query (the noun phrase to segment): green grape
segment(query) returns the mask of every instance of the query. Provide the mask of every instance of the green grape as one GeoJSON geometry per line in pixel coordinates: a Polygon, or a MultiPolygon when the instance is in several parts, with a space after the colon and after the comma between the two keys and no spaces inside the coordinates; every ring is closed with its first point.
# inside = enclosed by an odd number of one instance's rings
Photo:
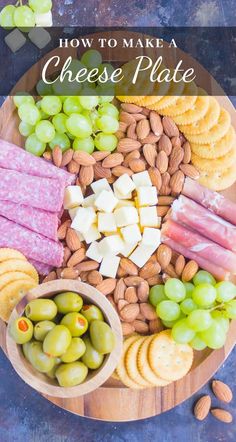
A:
{"type": "Polygon", "coordinates": [[[222,326],[225,332],[226,334],[229,328],[229,319],[225,316],[225,312],[223,311],[222,311],[215,310],[211,312],[211,314],[212,318],[217,322],[219,322],[222,326]]]}
{"type": "Polygon", "coordinates": [[[52,8],[52,1],[50,0],[29,0],[29,5],[31,9],[35,12],[39,14],[43,14],[49,12],[52,8]]]}
{"type": "Polygon", "coordinates": [[[188,282],[183,282],[184,285],[186,290],[186,298],[191,298],[192,296],[192,292],[194,288],[194,285],[192,283],[188,282]]]}
{"type": "Polygon", "coordinates": [[[179,305],[175,302],[174,301],[164,300],[159,303],[156,308],[157,315],[162,319],[166,321],[172,321],[178,319],[180,315],[180,309],[179,305]]]}
{"type": "Polygon", "coordinates": [[[99,100],[97,96],[92,95],[90,96],[80,96],[80,102],[81,106],[85,109],[90,110],[94,109],[98,104],[99,100]]]}
{"type": "Polygon", "coordinates": [[[211,306],[214,302],[216,298],[217,293],[215,288],[211,285],[207,283],[202,283],[194,288],[192,295],[192,297],[195,303],[201,307],[207,307],[211,306]]]}
{"type": "Polygon", "coordinates": [[[186,314],[185,316],[182,311],[180,311],[180,315],[179,316],[176,320],[170,321],[168,321],[162,320],[163,325],[168,328],[172,328],[178,321],[186,318],[186,314]]]}
{"type": "Polygon", "coordinates": [[[83,110],[82,113],[82,115],[86,117],[92,124],[93,132],[97,132],[98,130],[97,124],[96,123],[99,116],[98,111],[95,109],[91,110],[93,111],[85,110],[83,110]]]}
{"type": "Polygon", "coordinates": [[[26,140],[25,145],[25,150],[35,155],[36,156],[41,156],[44,152],[46,148],[46,143],[43,142],[38,139],[35,133],[34,133],[30,135],[29,136],[26,140]]]}
{"type": "Polygon", "coordinates": [[[89,50],[88,50],[83,54],[81,58],[81,62],[88,68],[90,69],[95,68],[100,66],[102,62],[102,58],[101,54],[97,50],[91,49],[89,50]]]}
{"type": "Polygon", "coordinates": [[[173,327],[172,330],[172,336],[174,340],[178,343],[183,344],[190,342],[195,336],[195,333],[189,326],[186,319],[182,319],[182,320],[176,322],[173,327]]]}
{"type": "Polygon", "coordinates": [[[115,133],[119,128],[119,124],[118,120],[108,115],[102,115],[99,119],[98,117],[97,124],[98,128],[105,133],[110,134],[115,133]]]}
{"type": "Polygon", "coordinates": [[[97,89],[97,93],[100,93],[99,98],[99,104],[101,105],[105,103],[110,103],[112,102],[114,98],[114,94],[112,93],[109,95],[103,95],[105,91],[103,89],[99,89],[97,86],[96,91],[97,89]]]}
{"type": "Polygon", "coordinates": [[[53,139],[55,136],[55,130],[53,125],[50,121],[46,121],[44,120],[37,123],[35,130],[36,135],[39,140],[43,142],[48,143],[53,140],[53,139]]]}
{"type": "Polygon", "coordinates": [[[180,305],[181,310],[184,314],[188,315],[193,311],[197,309],[197,306],[191,298],[187,298],[183,300],[180,305]]]}
{"type": "Polygon", "coordinates": [[[34,126],[31,125],[22,121],[21,121],[19,125],[19,131],[22,136],[27,137],[34,132],[34,126]]]}
{"type": "Polygon", "coordinates": [[[60,147],[62,151],[63,152],[70,148],[71,143],[67,135],[66,134],[58,133],[56,132],[54,137],[50,143],[49,144],[50,148],[53,149],[56,145],[60,146],[60,147]]]}
{"type": "Polygon", "coordinates": [[[201,338],[209,348],[216,349],[221,348],[225,343],[226,338],[226,334],[220,323],[214,320],[211,326],[206,330],[199,333],[200,340],[201,338]]]}
{"type": "Polygon", "coordinates": [[[16,8],[15,6],[11,5],[7,5],[1,10],[0,17],[0,26],[2,26],[4,28],[10,29],[15,27],[14,15],[16,8]]]}
{"type": "Polygon", "coordinates": [[[98,150],[103,151],[112,151],[116,148],[118,141],[115,135],[111,134],[108,134],[100,133],[96,135],[95,140],[95,146],[98,150]]]}
{"type": "Polygon", "coordinates": [[[73,149],[76,151],[84,151],[90,154],[94,151],[94,141],[92,137],[91,136],[83,139],[75,139],[73,143],[73,149]]]}
{"type": "Polygon", "coordinates": [[[33,12],[30,7],[26,6],[20,6],[18,7],[17,7],[14,13],[14,18],[15,26],[19,28],[24,32],[28,32],[28,28],[34,27],[35,25],[35,16],[33,12]]]}
{"type": "Polygon", "coordinates": [[[119,112],[117,108],[113,104],[109,103],[103,103],[103,104],[99,106],[98,110],[98,114],[103,115],[108,115],[114,117],[116,119],[120,118],[119,117],[119,112]]]}
{"type": "Polygon", "coordinates": [[[200,284],[209,283],[207,284],[215,285],[216,283],[216,281],[214,277],[208,272],[203,270],[199,270],[195,275],[193,278],[193,282],[195,286],[199,285],[200,284]]]}
{"type": "Polygon", "coordinates": [[[66,122],[66,126],[68,131],[73,135],[76,137],[81,139],[86,138],[90,136],[92,132],[92,127],[91,123],[87,118],[80,114],[72,113],[68,118],[66,122]]]}
{"type": "Polygon", "coordinates": [[[198,332],[201,331],[208,329],[211,325],[213,321],[210,311],[198,309],[191,312],[188,317],[187,320],[189,327],[198,332]]]}
{"type": "Polygon", "coordinates": [[[56,114],[52,119],[52,122],[58,134],[59,133],[65,133],[67,130],[66,126],[66,122],[68,117],[63,113],[58,113],[60,114],[56,114]]]}
{"type": "Polygon", "coordinates": [[[51,94],[53,93],[51,84],[46,84],[42,79],[37,83],[36,88],[36,90],[39,96],[53,95],[51,94]]]}
{"type": "Polygon", "coordinates": [[[70,82],[65,78],[63,81],[60,81],[60,77],[56,80],[55,80],[52,86],[53,91],[56,96],[64,97],[75,96],[79,95],[80,92],[82,88],[82,85],[76,81],[70,82]]]}
{"type": "Polygon", "coordinates": [[[232,300],[228,302],[225,306],[226,317],[227,317],[231,319],[236,319],[236,300],[232,300]]]}
{"type": "Polygon", "coordinates": [[[230,301],[236,297],[236,287],[232,282],[228,281],[221,281],[215,285],[217,292],[216,300],[221,303],[222,302],[226,302],[230,301]]]}
{"type": "Polygon", "coordinates": [[[185,298],[186,294],[186,290],[184,285],[179,279],[175,278],[171,278],[166,281],[164,290],[167,297],[172,300],[176,302],[180,302],[181,301],[185,298]]]}
{"type": "Polygon", "coordinates": [[[19,92],[13,97],[13,101],[16,107],[18,108],[23,104],[35,104],[34,98],[29,94],[25,92],[19,92]]]}
{"type": "Polygon", "coordinates": [[[197,333],[194,338],[189,342],[189,345],[195,350],[201,351],[202,350],[206,348],[206,344],[205,343],[198,335],[197,333]]]}
{"type": "Polygon", "coordinates": [[[161,301],[166,300],[167,300],[167,298],[164,291],[164,285],[155,285],[153,286],[152,286],[149,292],[149,301],[155,308],[161,301]]]}
{"type": "Polygon", "coordinates": [[[52,116],[57,114],[60,113],[60,112],[62,108],[62,103],[59,97],[55,96],[44,96],[42,99],[41,103],[41,107],[44,112],[49,115],[52,116]]]}
{"type": "Polygon", "coordinates": [[[75,136],[74,136],[68,132],[66,132],[66,136],[67,135],[69,139],[74,140],[75,138],[75,136]]]}
{"type": "Polygon", "coordinates": [[[104,71],[106,69],[107,74],[108,72],[109,77],[111,76],[115,69],[114,68],[111,64],[107,63],[102,63],[98,68],[100,76],[104,71]]]}
{"type": "Polygon", "coordinates": [[[69,97],[67,98],[66,98],[63,104],[63,110],[65,113],[65,114],[69,115],[73,113],[81,112],[82,108],[78,97],[69,97]]]}
{"type": "Polygon", "coordinates": [[[81,69],[85,68],[85,65],[81,63],[81,61],[77,59],[72,59],[70,65],[69,64],[69,69],[72,73],[73,79],[81,69]]]}
{"type": "Polygon", "coordinates": [[[40,112],[36,106],[37,105],[32,104],[24,103],[19,107],[18,112],[18,114],[21,120],[24,121],[24,122],[34,126],[40,119],[40,112]]]}
{"type": "Polygon", "coordinates": [[[44,112],[42,111],[41,106],[41,101],[43,100],[40,100],[35,103],[40,112],[40,119],[44,120],[47,119],[48,119],[48,115],[44,112]]]}

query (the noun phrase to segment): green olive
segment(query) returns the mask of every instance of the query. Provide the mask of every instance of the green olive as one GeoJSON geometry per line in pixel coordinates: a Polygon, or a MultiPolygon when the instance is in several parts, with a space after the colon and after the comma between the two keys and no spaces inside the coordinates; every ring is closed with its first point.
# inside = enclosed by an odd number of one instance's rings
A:
{"type": "Polygon", "coordinates": [[[87,320],[89,324],[94,320],[99,320],[103,321],[104,319],[102,311],[96,306],[94,305],[84,305],[82,309],[81,310],[81,314],[83,314],[87,320]]]}
{"type": "Polygon", "coordinates": [[[106,354],[111,352],[113,349],[115,345],[115,337],[113,332],[111,328],[108,324],[103,321],[96,320],[91,322],[90,329],[90,336],[92,344],[97,351],[102,354],[106,354]]]}
{"type": "Polygon", "coordinates": [[[33,335],[33,325],[31,321],[28,318],[24,317],[20,317],[11,322],[9,329],[9,333],[13,340],[18,344],[23,344],[30,341],[33,335]]]}
{"type": "Polygon", "coordinates": [[[25,313],[27,317],[33,321],[50,320],[51,320],[56,316],[57,312],[57,307],[55,303],[50,299],[34,299],[28,303],[25,309],[25,313]]]}
{"type": "Polygon", "coordinates": [[[72,338],[71,343],[67,350],[61,357],[62,362],[68,363],[73,362],[79,359],[85,353],[86,349],[86,347],[84,342],[81,338],[77,337],[73,337],[75,338],[72,338]]]}
{"type": "Polygon", "coordinates": [[[81,296],[76,293],[72,292],[64,292],[66,293],[57,294],[59,295],[55,296],[54,301],[56,303],[58,310],[58,312],[65,314],[72,312],[76,312],[80,311],[83,305],[83,300],[81,296]]]}
{"type": "Polygon", "coordinates": [[[55,323],[51,321],[46,320],[44,321],[37,322],[34,328],[34,338],[39,341],[43,341],[45,338],[48,332],[52,330],[55,326],[56,325],[55,323]]]}
{"type": "Polygon", "coordinates": [[[72,387],[80,384],[86,379],[88,372],[88,368],[81,362],[71,362],[73,363],[65,364],[61,364],[56,371],[56,377],[60,386],[65,387],[72,387]]]}
{"type": "Polygon", "coordinates": [[[63,325],[56,325],[46,336],[43,343],[43,351],[47,354],[54,357],[59,356],[66,352],[71,342],[71,334],[67,327],[63,325]]]}
{"type": "Polygon", "coordinates": [[[33,342],[29,347],[28,352],[29,360],[35,369],[43,373],[45,373],[51,370],[55,364],[55,359],[44,353],[42,343],[38,342],[33,342]]]}
{"type": "Polygon", "coordinates": [[[55,374],[57,369],[61,363],[61,359],[59,358],[54,358],[55,362],[55,363],[52,369],[49,371],[45,373],[50,379],[54,379],[56,378],[56,374],[55,374]]]}
{"type": "Polygon", "coordinates": [[[82,362],[90,369],[95,369],[99,368],[102,364],[104,359],[104,356],[97,351],[92,345],[90,340],[88,337],[84,337],[84,342],[86,346],[86,350],[83,356],[82,357],[82,362]]]}
{"type": "Polygon", "coordinates": [[[82,335],[87,331],[88,327],[88,322],[86,318],[81,314],[76,312],[71,312],[64,316],[61,322],[61,324],[67,327],[70,331],[72,336],[74,337],[78,337],[82,335]]]}
{"type": "Polygon", "coordinates": [[[31,341],[24,343],[22,346],[22,350],[24,355],[27,360],[29,360],[29,349],[32,342],[33,341],[31,341]]]}

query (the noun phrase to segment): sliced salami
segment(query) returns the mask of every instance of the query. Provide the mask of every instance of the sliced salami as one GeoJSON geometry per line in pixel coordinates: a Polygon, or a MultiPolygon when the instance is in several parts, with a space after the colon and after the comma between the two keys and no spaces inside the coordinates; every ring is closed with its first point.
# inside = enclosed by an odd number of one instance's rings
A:
{"type": "Polygon", "coordinates": [[[36,269],[40,275],[48,275],[52,269],[53,267],[38,261],[32,260],[34,259],[29,259],[29,260],[31,263],[36,269]]]}

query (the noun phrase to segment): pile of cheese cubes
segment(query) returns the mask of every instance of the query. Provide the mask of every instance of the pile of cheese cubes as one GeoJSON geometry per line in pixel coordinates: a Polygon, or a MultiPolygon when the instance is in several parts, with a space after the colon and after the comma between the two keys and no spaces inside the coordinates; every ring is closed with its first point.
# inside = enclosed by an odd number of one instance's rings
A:
{"type": "Polygon", "coordinates": [[[113,189],[105,178],[90,184],[94,193],[84,199],[80,186],[68,186],[65,191],[64,208],[68,209],[72,222],[71,226],[77,233],[82,240],[89,244],[86,254],[87,257],[101,263],[99,271],[104,276],[115,277],[119,266],[120,259],[118,255],[127,257],[139,267],[143,267],[160,244],[160,219],[157,214],[156,206],[158,201],[157,189],[152,185],[148,171],[133,174],[131,179],[128,174],[124,174],[113,183],[113,189]]]}

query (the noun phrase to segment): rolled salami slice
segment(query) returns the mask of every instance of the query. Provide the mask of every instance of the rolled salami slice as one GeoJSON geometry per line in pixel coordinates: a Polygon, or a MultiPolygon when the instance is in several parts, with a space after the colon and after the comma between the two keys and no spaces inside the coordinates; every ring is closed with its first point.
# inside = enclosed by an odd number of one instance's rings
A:
{"type": "Polygon", "coordinates": [[[59,179],[63,181],[64,185],[72,184],[75,180],[75,176],[66,171],[62,169],[58,168],[51,163],[41,158],[35,156],[21,148],[13,144],[3,140],[0,140],[0,167],[7,169],[16,170],[28,174],[41,177],[59,179]]]}
{"type": "Polygon", "coordinates": [[[57,240],[57,233],[59,221],[58,214],[55,212],[47,212],[43,210],[20,204],[17,204],[10,201],[6,201],[0,200],[0,215],[25,227],[55,241],[57,240]]]}
{"type": "Polygon", "coordinates": [[[193,231],[189,230],[185,227],[169,219],[162,227],[162,234],[170,238],[183,246],[191,252],[196,253],[196,254],[220,267],[222,267],[236,275],[236,255],[232,252],[228,250],[208,239],[193,231]]]}
{"type": "Polygon", "coordinates": [[[32,259],[50,266],[60,267],[62,263],[63,259],[63,247],[61,243],[53,241],[20,225],[0,216],[0,247],[5,247],[12,248],[18,250],[24,254],[27,258],[32,259]]]}
{"type": "Polygon", "coordinates": [[[32,260],[34,259],[29,259],[29,261],[37,270],[40,275],[47,275],[49,274],[53,267],[38,261],[32,260]]]}
{"type": "Polygon", "coordinates": [[[229,280],[230,278],[230,272],[221,267],[217,266],[211,262],[201,257],[197,254],[184,247],[184,246],[171,239],[166,236],[162,235],[162,242],[167,245],[172,249],[189,259],[194,260],[198,263],[199,267],[200,267],[205,270],[212,274],[218,281],[225,280],[229,280]]]}
{"type": "Polygon", "coordinates": [[[226,220],[230,222],[236,226],[236,204],[229,200],[219,193],[211,190],[203,186],[197,182],[189,178],[186,178],[182,192],[186,196],[190,198],[199,203],[206,208],[209,209],[226,220]]]}
{"type": "Polygon", "coordinates": [[[62,208],[64,193],[64,184],[59,179],[45,178],[25,174],[20,172],[7,169],[0,169],[0,200],[11,201],[18,204],[22,204],[53,212],[59,212],[62,208]]]}
{"type": "Polygon", "coordinates": [[[236,226],[233,225],[192,200],[182,195],[172,204],[171,216],[170,214],[171,219],[179,223],[184,224],[200,233],[206,237],[228,249],[236,252],[236,226]]]}

